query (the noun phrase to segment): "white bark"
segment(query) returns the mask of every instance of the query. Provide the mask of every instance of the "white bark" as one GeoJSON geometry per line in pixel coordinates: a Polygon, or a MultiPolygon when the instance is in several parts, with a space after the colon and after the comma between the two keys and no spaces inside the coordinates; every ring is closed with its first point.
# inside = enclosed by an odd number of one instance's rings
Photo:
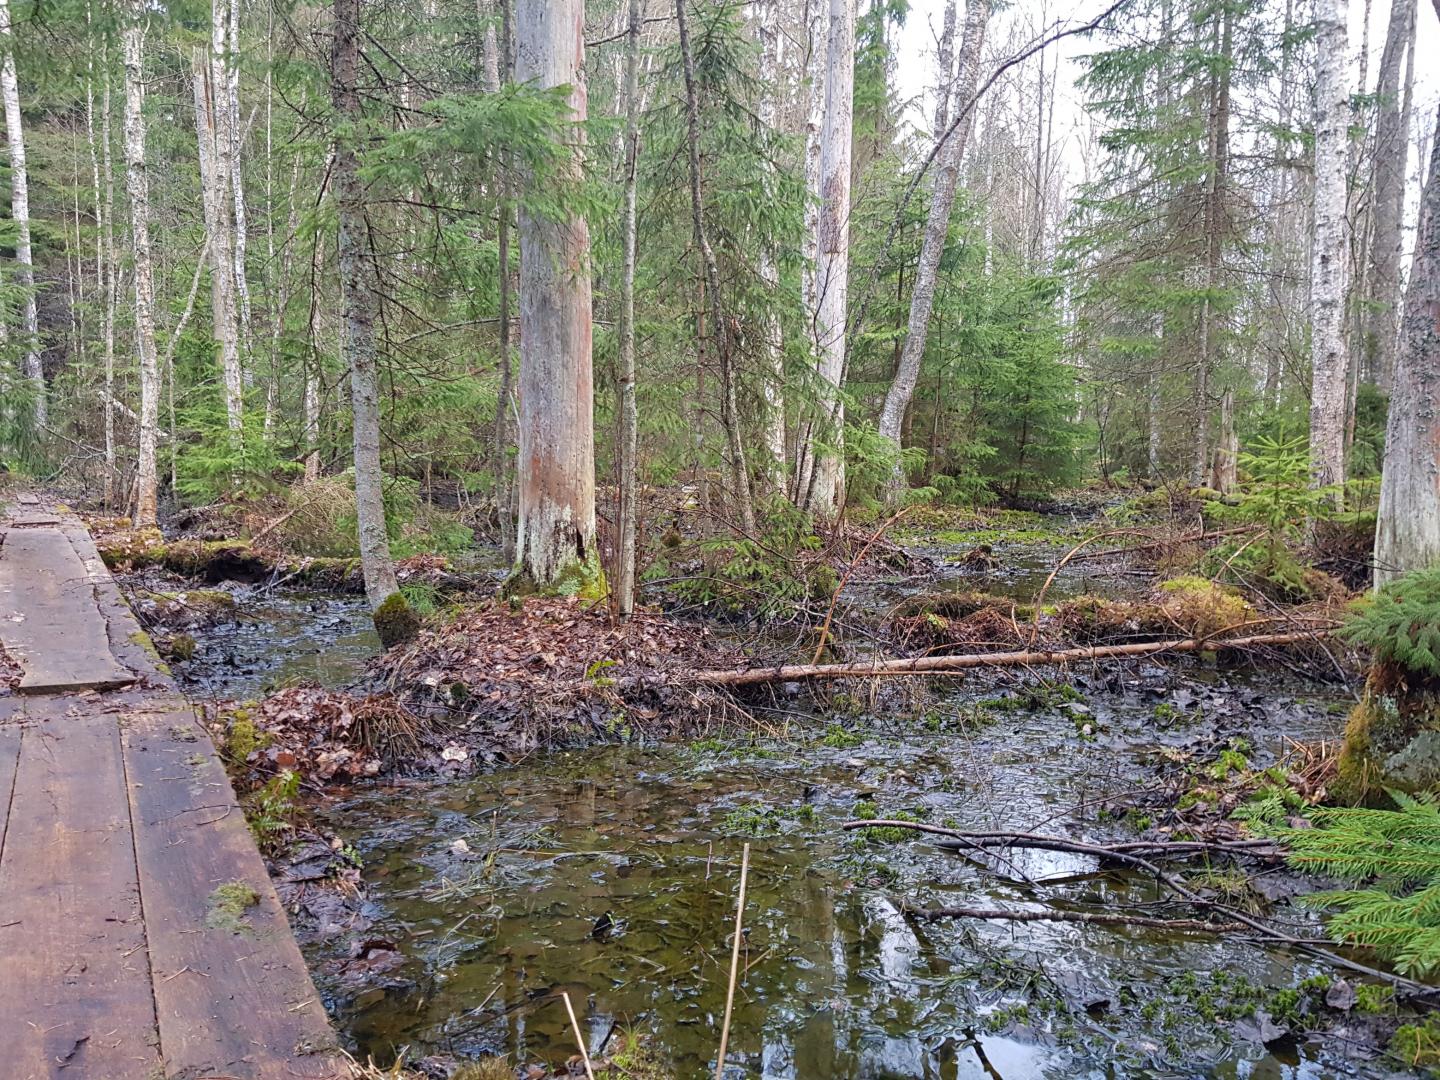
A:
{"type": "Polygon", "coordinates": [[[635,271],[636,267],[638,154],[640,144],[638,67],[642,18],[642,0],[629,0],[627,45],[624,76],[624,103],[625,113],[622,215],[622,272],[619,323],[620,352],[619,395],[620,408],[618,545],[614,586],[620,618],[626,619],[633,613],[635,585],[638,502],[637,495],[638,416],[635,381],[635,271]]]}
{"type": "Polygon", "coordinates": [[[824,108],[820,160],[820,208],[816,232],[817,255],[813,322],[818,352],[819,402],[827,449],[821,453],[811,448],[814,463],[807,496],[802,503],[806,508],[826,515],[838,512],[843,500],[844,472],[843,449],[844,408],[840,393],[845,367],[853,115],[855,0],[829,0],[824,108]]]}
{"type": "MultiPolygon", "coordinates": [[[[87,61],[86,118],[91,166],[96,227],[95,250],[97,290],[101,293],[101,324],[103,355],[103,396],[104,462],[103,501],[107,511],[113,507],[118,476],[116,446],[114,382],[115,262],[113,235],[113,178],[110,151],[110,75],[107,49],[102,45],[100,52],[100,67],[104,81],[101,107],[103,111],[102,127],[103,155],[97,147],[94,84],[95,63],[93,54],[87,61]],[[101,169],[102,155],[104,164],[103,179],[101,169]]],[[[87,26],[93,25],[93,14],[87,5],[87,26]]]]}
{"type": "Polygon", "coordinates": [[[37,432],[48,424],[47,394],[43,374],[39,342],[28,194],[28,173],[9,7],[8,0],[0,0],[0,47],[5,51],[0,65],[0,94],[3,100],[11,173],[11,211],[17,234],[15,279],[21,290],[23,347],[22,374],[32,384],[34,421],[37,432]]]}
{"type": "MultiPolygon", "coordinates": [[[[758,275],[770,296],[772,305],[764,321],[765,340],[762,349],[765,408],[763,420],[763,436],[771,467],[777,474],[783,471],[786,458],[784,385],[782,328],[777,307],[779,279],[778,267],[774,254],[766,243],[759,254],[758,275]]],[[[756,22],[761,48],[759,75],[760,93],[757,112],[760,126],[768,138],[777,128],[777,96],[779,92],[780,37],[778,25],[779,0],[756,0],[756,22]]],[[[766,174],[767,183],[773,180],[773,170],[767,157],[766,174]]]]}
{"type": "Polygon", "coordinates": [[[337,115],[351,129],[335,141],[333,177],[337,211],[339,273],[344,324],[341,352],[350,371],[357,529],[366,596],[373,610],[398,591],[384,515],[376,341],[374,331],[377,301],[375,265],[367,229],[364,185],[360,179],[354,129],[363,117],[358,87],[360,0],[334,0],[334,37],[332,49],[333,100],[337,115]]]}
{"type": "Polygon", "coordinates": [[[1406,297],[1389,411],[1375,546],[1375,579],[1377,587],[1408,571],[1440,566],[1440,142],[1438,138],[1432,149],[1420,213],[1420,223],[1406,297]]]}
{"type": "Polygon", "coordinates": [[[202,207],[211,265],[211,286],[213,335],[218,348],[228,426],[237,444],[243,434],[243,379],[231,247],[232,234],[229,224],[231,209],[222,181],[224,172],[223,157],[219,143],[225,137],[216,124],[217,105],[211,68],[204,47],[195,50],[193,65],[194,99],[202,207]]]}
{"type": "Polygon", "coordinates": [[[137,493],[134,521],[140,528],[156,524],[158,495],[156,451],[160,388],[160,372],[155,344],[153,275],[149,228],[149,191],[146,155],[146,134],[143,113],[144,90],[143,49],[147,12],[144,0],[131,0],[121,33],[125,74],[124,142],[127,190],[131,208],[131,230],[134,259],[135,325],[135,344],[140,366],[140,402],[138,431],[137,493]]]}
{"type": "MultiPolygon", "coordinates": [[[[228,172],[233,213],[234,235],[231,251],[236,296],[238,300],[239,324],[244,355],[248,357],[250,349],[251,306],[247,272],[247,217],[244,193],[242,158],[243,132],[240,116],[239,91],[239,66],[240,0],[229,0],[226,26],[227,38],[223,61],[226,76],[223,86],[217,85],[217,93],[223,90],[225,120],[223,129],[229,152],[228,172]]],[[[217,5],[222,0],[213,0],[217,5]]]]}
{"type": "MultiPolygon", "coordinates": [[[[599,572],[595,535],[591,291],[588,225],[579,215],[557,221],[534,216],[522,206],[519,213],[520,263],[520,345],[517,575],[543,588],[591,585],[599,572]]],[[[587,94],[584,79],[584,0],[550,0],[519,5],[516,14],[516,81],[546,88],[569,85],[571,117],[579,125],[587,118],[587,94]]],[[[582,164],[577,148],[568,167],[578,179],[582,164]]]]}
{"type": "Polygon", "coordinates": [[[1313,483],[1318,487],[1342,484],[1345,476],[1344,437],[1347,406],[1347,355],[1344,338],[1346,279],[1346,167],[1348,143],[1347,0],[1317,0],[1317,66],[1315,116],[1315,167],[1314,226],[1311,260],[1312,379],[1310,417],[1310,450],[1313,483]]]}
{"type": "MultiPolygon", "coordinates": [[[[893,444],[896,462],[889,493],[892,503],[898,496],[905,480],[898,462],[904,418],[914,393],[922,364],[941,258],[947,242],[950,220],[969,124],[963,121],[950,129],[948,104],[952,96],[958,110],[966,107],[975,93],[984,38],[990,14],[990,0],[967,0],[963,40],[959,53],[959,66],[952,93],[941,92],[935,127],[944,141],[938,155],[925,231],[913,283],[907,331],[900,358],[878,422],[878,434],[893,444]]],[[[955,19],[954,0],[949,0],[945,24],[953,30],[955,19]]],[[[942,52],[942,64],[948,55],[948,50],[942,52]]]]}

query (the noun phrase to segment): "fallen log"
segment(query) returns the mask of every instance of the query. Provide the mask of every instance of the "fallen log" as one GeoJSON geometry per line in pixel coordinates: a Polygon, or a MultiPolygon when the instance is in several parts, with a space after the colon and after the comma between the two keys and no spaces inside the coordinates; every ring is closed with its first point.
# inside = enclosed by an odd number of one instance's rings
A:
{"type": "Polygon", "coordinates": [[[1176,639],[1103,646],[950,655],[849,663],[786,665],[764,668],[699,671],[686,676],[686,682],[701,685],[733,687],[778,682],[916,675],[946,674],[976,668],[1030,666],[1051,666],[1095,660],[1148,656],[1157,654],[1289,645],[1311,642],[1329,632],[1327,626],[1305,631],[1256,635],[1225,639],[1202,638],[1176,639]]]}

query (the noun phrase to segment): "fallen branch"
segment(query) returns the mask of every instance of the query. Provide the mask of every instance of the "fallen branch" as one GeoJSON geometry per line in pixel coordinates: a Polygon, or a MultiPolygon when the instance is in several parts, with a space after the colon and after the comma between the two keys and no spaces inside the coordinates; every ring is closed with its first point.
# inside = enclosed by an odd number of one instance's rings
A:
{"type": "Polygon", "coordinates": [[[925,921],[935,921],[951,918],[969,918],[985,920],[1067,922],[1107,925],[1123,925],[1170,930],[1217,933],[1242,932],[1250,929],[1245,924],[1236,922],[1219,923],[1198,919],[1172,919],[1122,914],[1063,911],[1011,911],[962,907],[950,907],[926,909],[901,906],[904,913],[925,921]]]}
{"type": "Polygon", "coordinates": [[[1154,862],[1118,847],[1023,833],[968,832],[902,820],[879,819],[847,822],[841,827],[849,829],[875,826],[900,828],[946,836],[984,846],[1021,847],[1069,852],[1115,861],[1152,875],[1158,883],[1192,907],[1217,912],[1254,931],[1267,943],[1303,952],[1337,966],[1390,984],[1396,988],[1397,995],[1434,1001],[1440,997],[1440,988],[1394,973],[1365,965],[1278,929],[1233,907],[1205,898],[1154,862]]]}
{"type": "Polygon", "coordinates": [[[1326,634],[1331,627],[1318,627],[1310,631],[1248,636],[1223,640],[1201,639],[1176,639],[1115,645],[921,657],[891,660],[835,664],[784,665],[767,668],[701,671],[690,674],[686,680],[693,684],[730,687],[792,681],[915,675],[945,674],[975,668],[1057,665],[1094,660],[1146,656],[1164,653],[1290,645],[1312,641],[1326,634]]]}
{"type": "Polygon", "coordinates": [[[1260,526],[1246,525],[1217,530],[1203,531],[1187,535],[1156,538],[1146,543],[1128,546],[1110,548],[1077,554],[1072,561],[1077,562],[1095,560],[1134,554],[1161,547],[1177,544],[1201,542],[1258,530],[1260,526]]]}

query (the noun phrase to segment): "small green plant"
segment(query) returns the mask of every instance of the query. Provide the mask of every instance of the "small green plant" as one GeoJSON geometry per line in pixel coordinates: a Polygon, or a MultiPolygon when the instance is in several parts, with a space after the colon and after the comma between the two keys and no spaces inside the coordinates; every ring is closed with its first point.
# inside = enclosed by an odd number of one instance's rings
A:
{"type": "Polygon", "coordinates": [[[245,809],[247,820],[258,845],[263,850],[273,852],[281,846],[294,827],[294,820],[298,813],[297,799],[300,780],[299,773],[287,770],[269,781],[246,800],[245,809]]]}
{"type": "Polygon", "coordinates": [[[822,741],[822,745],[835,749],[850,749],[861,745],[864,741],[864,737],[858,733],[849,731],[837,724],[832,724],[827,729],[822,741]]]}
{"type": "Polygon", "coordinates": [[[1372,597],[1357,606],[1339,634],[1351,643],[1368,648],[1377,663],[1394,665],[1406,672],[1440,679],[1440,567],[1410,572],[1387,584],[1372,597]]]}
{"type": "Polygon", "coordinates": [[[767,806],[762,804],[750,804],[738,807],[727,812],[719,823],[719,831],[731,835],[750,836],[755,837],[771,835],[781,832],[786,821],[813,822],[817,816],[813,804],[805,803],[798,806],[788,807],[767,806]]]}
{"type": "Polygon", "coordinates": [[[260,897],[254,888],[242,881],[230,881],[220,885],[209,895],[205,923],[208,928],[235,933],[245,930],[244,914],[259,903],[260,897]]]}

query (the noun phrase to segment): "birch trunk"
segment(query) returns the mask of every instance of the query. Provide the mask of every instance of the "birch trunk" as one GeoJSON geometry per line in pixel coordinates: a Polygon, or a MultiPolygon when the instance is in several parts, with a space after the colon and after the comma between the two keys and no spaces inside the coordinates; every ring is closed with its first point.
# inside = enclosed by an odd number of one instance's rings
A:
{"type": "MultiPolygon", "coordinates": [[[[892,444],[895,464],[887,490],[887,501],[893,505],[898,501],[906,480],[900,462],[902,424],[914,393],[922,365],[941,258],[947,242],[949,225],[969,124],[960,123],[943,143],[934,177],[926,225],[912,290],[907,332],[896,371],[879,417],[878,434],[892,444]]],[[[990,0],[967,0],[963,37],[958,60],[959,65],[951,94],[942,90],[935,128],[943,140],[948,127],[948,102],[952,96],[958,109],[963,109],[974,95],[985,34],[990,14],[990,0]]],[[[955,20],[954,0],[949,0],[945,26],[953,28],[955,20]]]]}
{"type": "MultiPolygon", "coordinates": [[[[769,466],[776,475],[783,473],[786,458],[783,353],[782,331],[778,309],[779,272],[774,254],[766,243],[760,252],[757,273],[769,296],[771,305],[763,322],[765,339],[762,346],[765,410],[763,421],[763,440],[770,459],[769,466]]],[[[780,82],[780,37],[778,25],[779,0],[759,0],[756,4],[757,27],[761,48],[759,75],[760,95],[758,106],[758,121],[765,138],[770,138],[777,129],[777,98],[780,82]]],[[[767,156],[765,165],[767,185],[773,178],[773,169],[767,156]]]]}
{"type": "Polygon", "coordinates": [[[1396,334],[1402,304],[1400,274],[1402,257],[1405,172],[1408,144],[1408,118],[1402,111],[1401,84],[1402,59],[1414,50],[1412,34],[1417,0],[1393,0],[1378,77],[1376,119],[1372,179],[1373,231],[1368,289],[1370,303],[1366,306],[1362,349],[1366,364],[1366,376],[1387,392],[1395,358],[1396,334]]]}
{"type": "Polygon", "coordinates": [[[16,266],[15,279],[21,291],[22,317],[21,328],[24,340],[22,374],[31,384],[33,397],[32,414],[36,431],[42,430],[48,423],[47,392],[43,374],[39,342],[28,194],[28,173],[10,15],[8,0],[0,0],[0,47],[5,51],[0,65],[0,94],[3,100],[11,173],[11,211],[17,234],[15,253],[16,266]]]}
{"type": "Polygon", "coordinates": [[[637,175],[640,138],[638,68],[642,19],[642,0],[629,0],[627,44],[624,77],[624,104],[625,108],[621,299],[619,317],[619,400],[620,408],[618,545],[614,586],[620,619],[628,619],[634,610],[637,528],[637,486],[638,416],[635,382],[635,336],[634,313],[637,230],[637,175]]]}
{"type": "Polygon", "coordinates": [[[196,47],[193,63],[194,98],[201,195],[211,266],[211,298],[213,335],[218,348],[228,427],[237,444],[243,435],[243,386],[229,221],[231,209],[221,181],[223,174],[219,142],[224,136],[217,131],[216,118],[217,107],[211,66],[204,47],[196,47]]]}
{"type": "Polygon", "coordinates": [[[153,275],[149,227],[149,191],[146,155],[146,136],[143,108],[144,92],[143,47],[148,9],[142,0],[132,0],[121,32],[125,78],[124,141],[127,191],[131,209],[131,229],[134,260],[135,324],[135,345],[140,367],[140,407],[137,427],[138,457],[134,522],[139,527],[154,526],[157,518],[158,486],[156,451],[161,381],[155,340],[153,275]]]}
{"type": "Polygon", "coordinates": [[[816,294],[813,318],[818,351],[819,405],[828,447],[820,451],[812,442],[813,471],[803,507],[825,515],[837,513],[843,501],[844,471],[843,448],[844,407],[841,395],[846,351],[853,107],[855,0],[829,0],[824,117],[822,129],[819,178],[821,202],[817,226],[816,294]]]}
{"type": "MultiPolygon", "coordinates": [[[[515,544],[515,505],[517,497],[514,468],[508,453],[512,441],[511,422],[514,405],[514,383],[512,359],[511,276],[511,206],[507,196],[507,183],[502,179],[499,189],[497,252],[499,276],[498,289],[498,341],[500,356],[500,383],[497,395],[492,442],[497,480],[495,501],[500,522],[501,549],[506,557],[513,559],[515,544]]],[[[502,77],[508,81],[514,77],[513,65],[510,0],[499,0],[501,19],[497,66],[493,72],[487,67],[487,84],[498,92],[502,77]]]]}
{"type": "Polygon", "coordinates": [[[344,325],[342,354],[350,370],[353,427],[353,447],[358,537],[366,595],[374,611],[399,590],[390,556],[383,501],[377,359],[374,325],[377,304],[375,267],[367,230],[365,196],[356,148],[363,116],[358,90],[360,0],[334,0],[334,37],[332,49],[333,103],[345,131],[336,134],[333,176],[337,213],[339,274],[344,325]]]}
{"type": "MultiPolygon", "coordinates": [[[[520,335],[518,500],[519,510],[515,561],[517,582],[549,590],[600,592],[604,586],[596,546],[595,514],[591,295],[588,225],[581,216],[551,221],[521,207],[519,215],[520,265],[520,335]]],[[[568,86],[572,119],[579,126],[587,119],[587,96],[584,79],[584,0],[551,0],[520,5],[516,13],[516,80],[546,88],[568,86]]],[[[582,167],[578,148],[573,152],[568,171],[578,180],[582,167]]]]}
{"type": "MultiPolygon", "coordinates": [[[[224,51],[220,54],[224,72],[224,83],[217,82],[217,102],[223,101],[223,124],[216,124],[223,134],[225,150],[228,158],[227,169],[233,221],[233,240],[230,253],[233,262],[234,290],[238,303],[238,322],[243,349],[242,357],[248,357],[250,349],[251,306],[247,272],[247,215],[244,194],[242,158],[243,132],[240,116],[239,91],[239,64],[240,0],[229,0],[224,16],[226,36],[224,51]]],[[[217,6],[225,0],[211,0],[217,6]]]]}
{"type": "MultiPolygon", "coordinates": [[[[94,55],[87,59],[86,122],[90,153],[96,225],[95,252],[97,289],[101,294],[101,327],[103,354],[103,402],[104,460],[103,503],[107,510],[112,510],[116,496],[117,466],[114,395],[114,375],[115,257],[113,241],[113,181],[110,153],[110,104],[108,52],[103,45],[100,51],[100,65],[105,84],[102,92],[104,176],[102,180],[101,165],[102,152],[98,149],[95,116],[94,73],[94,55]]],[[[87,5],[87,26],[93,25],[93,14],[87,5]]]]}
{"type": "MultiPolygon", "coordinates": [[[[825,56],[825,0],[806,0],[804,11],[807,51],[804,68],[806,87],[805,140],[804,170],[806,199],[804,213],[803,261],[801,275],[802,304],[806,319],[808,345],[812,356],[818,358],[820,353],[815,322],[818,305],[817,277],[819,220],[821,203],[820,180],[821,140],[825,109],[825,56]]],[[[814,464],[813,442],[815,419],[811,416],[806,419],[796,437],[793,500],[797,505],[805,505],[810,490],[814,464]]]]}
{"type": "Polygon", "coordinates": [[[1408,571],[1440,565],[1440,142],[1438,138],[1432,148],[1400,334],[1388,420],[1374,558],[1377,587],[1408,571]]]}
{"type": "Polygon", "coordinates": [[[1344,339],[1346,278],[1346,166],[1349,120],[1347,74],[1347,0],[1317,0],[1317,48],[1314,225],[1311,259],[1312,378],[1310,416],[1310,448],[1313,485],[1319,488],[1341,484],[1345,478],[1344,441],[1347,395],[1347,358],[1344,339]]]}

